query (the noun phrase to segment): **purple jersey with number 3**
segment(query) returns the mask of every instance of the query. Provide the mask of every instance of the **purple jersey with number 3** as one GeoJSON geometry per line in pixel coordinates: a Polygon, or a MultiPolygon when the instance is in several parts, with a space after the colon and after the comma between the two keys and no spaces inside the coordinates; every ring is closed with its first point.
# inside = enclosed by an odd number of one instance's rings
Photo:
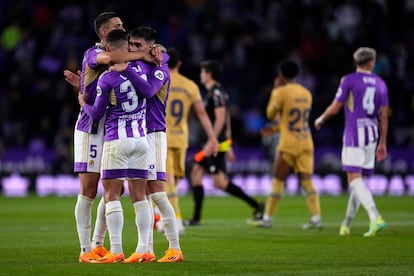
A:
{"type": "Polygon", "coordinates": [[[360,72],[354,72],[343,77],[335,97],[336,100],[344,104],[345,118],[345,124],[343,138],[344,147],[362,147],[372,143],[376,143],[379,137],[378,126],[378,119],[380,107],[388,106],[388,89],[384,81],[378,76],[372,73],[360,72]]]}
{"type": "Polygon", "coordinates": [[[142,137],[146,136],[146,99],[138,94],[132,82],[126,77],[125,73],[121,73],[113,71],[107,71],[102,74],[97,83],[97,94],[94,105],[85,105],[83,110],[94,119],[102,118],[106,111],[107,115],[105,122],[105,141],[109,141],[117,139],[133,137],[142,137]]]}

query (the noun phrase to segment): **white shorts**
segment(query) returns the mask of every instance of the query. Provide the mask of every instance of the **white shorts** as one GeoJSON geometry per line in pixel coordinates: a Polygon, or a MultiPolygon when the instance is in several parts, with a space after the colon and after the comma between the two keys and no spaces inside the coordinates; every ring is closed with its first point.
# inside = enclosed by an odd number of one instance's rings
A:
{"type": "Polygon", "coordinates": [[[342,163],[344,171],[351,172],[360,172],[371,171],[374,169],[375,161],[376,147],[376,143],[372,143],[368,145],[363,147],[342,147],[342,163]]]}
{"type": "Polygon", "coordinates": [[[102,179],[123,179],[140,178],[147,179],[148,173],[148,143],[146,137],[125,138],[104,142],[102,161],[102,179]]]}
{"type": "Polygon", "coordinates": [[[166,133],[162,131],[148,133],[147,137],[149,145],[148,170],[148,180],[157,180],[166,181],[166,164],[167,148],[167,144],[166,133]]]}
{"type": "Polygon", "coordinates": [[[101,168],[102,149],[104,140],[104,120],[101,120],[99,125],[97,134],[93,134],[81,131],[75,129],[74,134],[74,172],[92,172],[99,173],[101,168]]]}

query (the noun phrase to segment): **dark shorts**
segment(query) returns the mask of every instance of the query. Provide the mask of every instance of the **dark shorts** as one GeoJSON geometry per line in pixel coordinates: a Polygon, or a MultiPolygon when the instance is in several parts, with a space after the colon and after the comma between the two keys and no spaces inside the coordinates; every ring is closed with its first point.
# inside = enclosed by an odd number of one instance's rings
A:
{"type": "Polygon", "coordinates": [[[205,158],[200,162],[196,164],[198,164],[204,167],[209,174],[216,174],[220,172],[226,173],[226,167],[225,152],[220,152],[214,157],[209,157],[205,158]]]}

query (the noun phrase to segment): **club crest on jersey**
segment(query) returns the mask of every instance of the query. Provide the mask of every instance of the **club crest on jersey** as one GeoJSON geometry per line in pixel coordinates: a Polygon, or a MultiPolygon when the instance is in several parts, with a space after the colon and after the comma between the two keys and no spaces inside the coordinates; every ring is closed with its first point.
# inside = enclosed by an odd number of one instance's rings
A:
{"type": "Polygon", "coordinates": [[[163,79],[164,81],[164,74],[161,70],[157,70],[154,72],[154,76],[158,79],[162,81],[163,79]]]}
{"type": "Polygon", "coordinates": [[[92,160],[90,160],[88,164],[89,168],[93,168],[94,166],[94,161],[92,160]]]}

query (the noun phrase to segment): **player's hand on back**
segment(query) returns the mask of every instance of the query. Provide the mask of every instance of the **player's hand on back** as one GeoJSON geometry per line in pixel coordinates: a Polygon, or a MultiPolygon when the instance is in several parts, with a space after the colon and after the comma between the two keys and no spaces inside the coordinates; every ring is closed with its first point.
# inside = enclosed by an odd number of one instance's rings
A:
{"type": "Polygon", "coordinates": [[[84,93],[79,93],[78,96],[78,101],[81,107],[85,107],[83,106],[86,105],[87,100],[88,96],[86,92],[84,93]]]}

